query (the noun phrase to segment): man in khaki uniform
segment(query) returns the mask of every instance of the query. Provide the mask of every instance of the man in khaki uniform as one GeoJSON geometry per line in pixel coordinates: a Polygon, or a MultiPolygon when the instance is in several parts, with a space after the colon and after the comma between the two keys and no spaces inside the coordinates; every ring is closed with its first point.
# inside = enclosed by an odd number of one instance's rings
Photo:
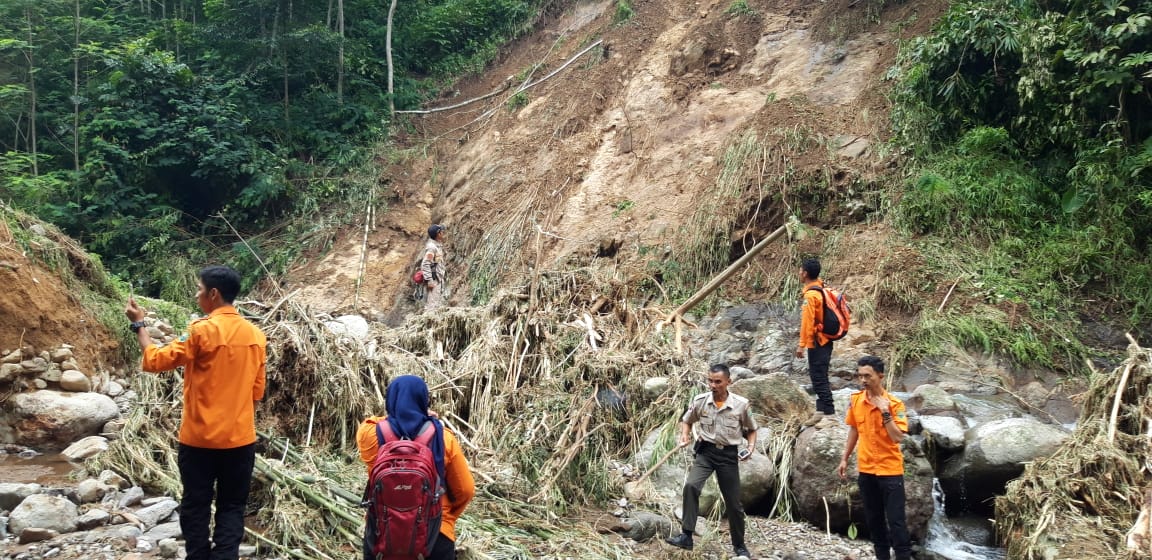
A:
{"type": "Polygon", "coordinates": [[[434,224],[428,228],[428,240],[426,244],[424,255],[421,260],[421,270],[426,283],[426,290],[425,301],[427,310],[435,310],[443,305],[444,298],[443,294],[445,275],[445,267],[446,255],[442,244],[446,236],[445,227],[439,224],[434,224]]]}
{"type": "Polygon", "coordinates": [[[693,548],[693,535],[698,514],[699,498],[704,484],[714,471],[725,503],[733,550],[737,556],[752,557],[745,545],[745,516],[740,497],[739,462],[746,461],[755,449],[757,424],[750,414],[749,400],[728,391],[731,381],[729,367],[725,364],[714,364],[710,368],[706,378],[711,391],[695,396],[680,421],[679,445],[685,446],[692,441],[692,426],[696,425],[697,435],[694,448],[694,462],[684,486],[682,525],[682,534],[665,540],[668,544],[688,550],[693,548]],[[741,441],[747,439],[747,450],[737,451],[741,441]]]}

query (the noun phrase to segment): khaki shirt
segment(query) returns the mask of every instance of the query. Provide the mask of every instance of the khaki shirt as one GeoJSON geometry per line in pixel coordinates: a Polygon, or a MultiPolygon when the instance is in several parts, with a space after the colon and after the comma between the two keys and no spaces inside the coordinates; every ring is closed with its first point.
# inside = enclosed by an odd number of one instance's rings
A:
{"type": "Polygon", "coordinates": [[[429,239],[426,244],[424,256],[421,261],[421,269],[426,280],[430,280],[438,282],[442,282],[445,277],[445,262],[446,257],[442,245],[437,241],[429,239]]]}
{"type": "Polygon", "coordinates": [[[711,393],[707,392],[693,398],[681,421],[691,426],[695,424],[699,438],[710,443],[727,446],[741,444],[745,438],[743,434],[755,431],[758,427],[750,412],[750,404],[748,399],[730,392],[722,407],[717,409],[711,393]]]}

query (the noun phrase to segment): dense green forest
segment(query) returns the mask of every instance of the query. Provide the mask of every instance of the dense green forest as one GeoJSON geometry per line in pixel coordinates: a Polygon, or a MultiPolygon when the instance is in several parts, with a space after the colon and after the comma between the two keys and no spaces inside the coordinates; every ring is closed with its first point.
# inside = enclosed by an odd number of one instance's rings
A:
{"type": "Polygon", "coordinates": [[[247,248],[239,249],[233,225],[274,268],[290,255],[270,249],[301,233],[274,229],[292,216],[310,216],[296,223],[316,225],[316,216],[335,202],[367,197],[368,188],[345,173],[373,156],[372,148],[399,123],[389,109],[415,108],[459,75],[482,70],[503,43],[527,30],[552,0],[336,0],[305,2],[288,0],[2,0],[0,14],[0,198],[62,227],[101,257],[114,272],[143,282],[146,292],[185,299],[187,263],[225,258],[250,264],[245,270],[260,270],[247,248]],[[391,9],[394,92],[389,94],[388,27],[391,9]]]}
{"type": "MultiPolygon", "coordinates": [[[[1059,340],[1080,317],[1117,319],[1131,327],[1152,320],[1152,260],[1148,259],[1152,214],[1152,2],[1124,0],[957,0],[930,35],[906,43],[893,74],[898,80],[893,93],[893,125],[898,143],[910,157],[910,183],[906,186],[895,218],[908,232],[921,235],[936,249],[937,262],[978,282],[990,304],[1026,308],[1047,337],[1026,328],[1003,334],[1010,341],[1007,351],[1023,361],[1050,362],[1055,348],[1038,340],[1059,340]]],[[[971,328],[971,343],[987,345],[986,329],[971,328]]]]}

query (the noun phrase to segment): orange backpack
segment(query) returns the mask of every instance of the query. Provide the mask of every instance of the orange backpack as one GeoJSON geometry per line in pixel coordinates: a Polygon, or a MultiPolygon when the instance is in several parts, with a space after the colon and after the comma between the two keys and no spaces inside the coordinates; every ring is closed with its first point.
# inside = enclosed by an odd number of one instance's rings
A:
{"type": "Polygon", "coordinates": [[[824,304],[823,315],[823,321],[817,325],[817,330],[825,335],[829,340],[833,341],[841,339],[846,335],[850,325],[851,311],[843,293],[827,287],[814,286],[807,289],[811,291],[819,291],[824,304]]]}

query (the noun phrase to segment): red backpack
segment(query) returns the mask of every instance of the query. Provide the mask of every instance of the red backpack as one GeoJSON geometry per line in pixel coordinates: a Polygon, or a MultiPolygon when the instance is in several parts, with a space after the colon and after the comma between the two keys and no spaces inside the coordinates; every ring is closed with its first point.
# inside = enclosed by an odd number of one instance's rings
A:
{"type": "Polygon", "coordinates": [[[376,560],[420,560],[428,557],[439,534],[442,516],[441,497],[444,493],[430,445],[437,432],[431,421],[425,422],[414,440],[398,438],[387,421],[377,422],[378,451],[370,472],[366,497],[368,508],[368,526],[365,536],[365,549],[376,560]]]}
{"type": "Polygon", "coordinates": [[[824,334],[829,340],[833,341],[841,339],[846,335],[850,325],[851,311],[843,294],[836,290],[823,286],[812,286],[807,290],[820,292],[823,303],[823,321],[816,325],[818,331],[824,334]]]}

